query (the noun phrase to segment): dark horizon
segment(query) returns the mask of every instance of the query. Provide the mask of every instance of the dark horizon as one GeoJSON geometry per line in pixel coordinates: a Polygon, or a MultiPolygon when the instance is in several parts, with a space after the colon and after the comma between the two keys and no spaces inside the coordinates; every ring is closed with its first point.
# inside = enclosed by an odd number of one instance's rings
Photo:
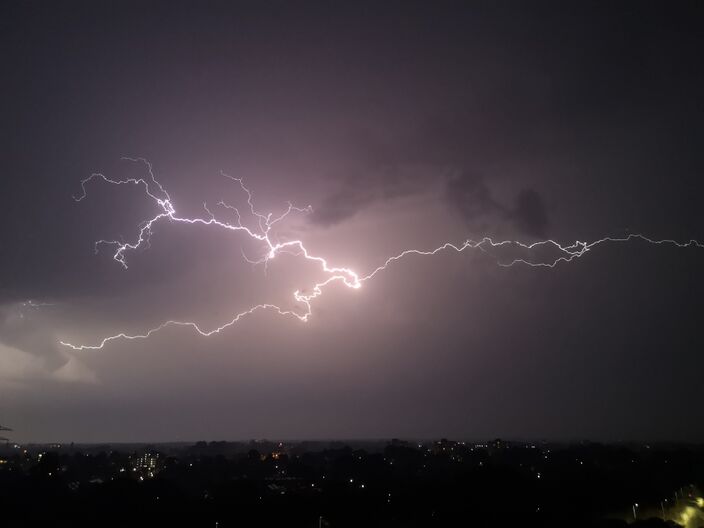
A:
{"type": "Polygon", "coordinates": [[[588,444],[566,445],[513,443],[497,439],[477,445],[445,439],[417,444],[395,439],[386,442],[368,443],[303,444],[261,441],[235,445],[222,442],[199,442],[191,445],[59,446],[0,447],[0,487],[3,491],[3,521],[12,527],[55,525],[86,526],[115,526],[194,525],[221,528],[241,525],[315,527],[422,527],[472,523],[481,526],[525,526],[596,528],[699,528],[704,520],[704,499],[701,482],[704,459],[704,447],[632,446],[588,444]]]}

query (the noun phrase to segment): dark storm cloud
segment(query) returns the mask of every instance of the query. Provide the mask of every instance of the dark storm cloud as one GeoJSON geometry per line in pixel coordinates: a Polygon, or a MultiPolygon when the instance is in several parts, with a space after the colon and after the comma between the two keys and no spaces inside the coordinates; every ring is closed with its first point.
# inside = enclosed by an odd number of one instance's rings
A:
{"type": "Polygon", "coordinates": [[[329,227],[339,223],[352,217],[375,200],[374,195],[365,189],[361,191],[355,187],[349,186],[327,197],[321,207],[315,209],[309,217],[312,222],[324,227],[329,227]]]}
{"type": "Polygon", "coordinates": [[[472,223],[486,220],[490,215],[493,217],[498,214],[504,217],[507,213],[506,209],[494,199],[490,190],[482,178],[473,174],[466,172],[451,179],[448,183],[446,189],[446,198],[453,207],[460,212],[467,222],[472,223]]]}
{"type": "MultiPolygon", "coordinates": [[[[444,46],[433,42],[432,67],[412,61],[413,80],[397,98],[413,100],[412,118],[400,128],[382,124],[352,139],[354,161],[363,160],[357,179],[345,179],[321,206],[320,220],[325,226],[351,217],[357,212],[383,199],[377,188],[394,189],[397,174],[409,166],[424,166],[424,175],[406,171],[403,181],[421,180],[412,192],[423,192],[429,183],[456,173],[480,175],[490,191],[499,182],[516,203],[504,203],[506,216],[513,219],[517,231],[537,237],[547,233],[549,223],[544,205],[549,195],[547,179],[558,179],[544,169],[547,163],[565,179],[582,170],[614,196],[637,195],[637,201],[654,206],[662,199],[656,188],[641,182],[670,179],[691,180],[704,164],[698,149],[684,146],[701,142],[701,128],[696,123],[698,88],[703,85],[702,73],[689,68],[701,44],[688,3],[665,13],[655,5],[633,5],[619,9],[583,4],[565,8],[544,4],[529,8],[502,7],[470,9],[454,26],[439,15],[438,32],[445,34],[444,46]],[[360,195],[358,188],[366,172],[370,188],[360,195]],[[508,164],[520,169],[509,172],[498,166],[508,164]]],[[[691,199],[681,195],[688,203],[685,214],[693,214],[691,199]]],[[[482,197],[469,198],[468,210],[482,197]]],[[[419,40],[418,47],[426,52],[427,42],[419,40]]],[[[667,193],[677,193],[678,185],[669,188],[667,193]]],[[[648,220],[637,218],[642,227],[648,220]]]]}
{"type": "Polygon", "coordinates": [[[515,223],[518,230],[529,235],[537,237],[546,237],[549,221],[544,201],[541,195],[534,189],[522,189],[516,199],[515,207],[511,212],[511,217],[515,223]]]}
{"type": "MultiPolygon", "coordinates": [[[[461,164],[471,164],[466,159],[466,147],[458,147],[454,153],[445,138],[452,135],[451,129],[440,135],[435,127],[429,135],[420,137],[416,135],[407,144],[397,144],[394,148],[366,142],[357,146],[366,155],[356,156],[367,161],[353,176],[341,179],[337,190],[325,197],[308,220],[325,228],[349,219],[373,204],[418,194],[430,192],[439,186],[443,190],[440,194],[447,204],[460,213],[469,226],[478,231],[497,223],[509,223],[518,234],[524,234],[535,237],[545,237],[549,223],[545,201],[539,191],[531,187],[521,187],[526,184],[519,179],[511,183],[511,187],[517,187],[513,203],[503,204],[496,198],[487,179],[477,173],[478,169],[464,169],[461,164]],[[423,150],[419,153],[420,144],[423,150]]],[[[478,155],[473,161],[474,166],[481,167],[482,157],[478,155]]]]}
{"type": "Polygon", "coordinates": [[[354,175],[340,179],[337,185],[338,189],[323,198],[321,204],[317,206],[309,217],[309,221],[322,227],[330,227],[353,217],[361,211],[378,202],[386,202],[428,191],[427,173],[419,172],[418,168],[404,166],[400,164],[380,164],[376,166],[360,168],[354,175]]]}
{"type": "Polygon", "coordinates": [[[476,231],[481,231],[488,224],[504,221],[509,221],[518,233],[529,235],[533,237],[545,237],[547,233],[548,219],[547,213],[543,198],[536,190],[529,188],[520,190],[512,206],[505,206],[498,202],[483,179],[468,172],[464,172],[449,180],[446,187],[446,199],[476,231]]]}

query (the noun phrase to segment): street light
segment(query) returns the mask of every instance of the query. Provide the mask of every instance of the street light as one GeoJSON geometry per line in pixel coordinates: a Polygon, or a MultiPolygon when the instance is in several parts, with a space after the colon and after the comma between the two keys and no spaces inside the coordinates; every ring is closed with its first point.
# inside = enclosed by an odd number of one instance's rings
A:
{"type": "Polygon", "coordinates": [[[637,514],[636,514],[638,506],[639,507],[638,503],[634,503],[633,506],[633,516],[635,521],[637,518],[637,514]]]}

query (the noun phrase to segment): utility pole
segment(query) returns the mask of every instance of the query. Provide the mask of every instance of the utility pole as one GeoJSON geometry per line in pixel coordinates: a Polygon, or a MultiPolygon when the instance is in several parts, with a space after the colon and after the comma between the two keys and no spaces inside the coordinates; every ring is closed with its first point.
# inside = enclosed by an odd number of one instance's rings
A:
{"type": "MultiPolygon", "coordinates": [[[[0,431],[8,431],[8,432],[12,431],[12,429],[4,426],[0,425],[0,431]]],[[[9,441],[9,439],[4,437],[0,437],[0,441],[10,442],[9,441]]]]}

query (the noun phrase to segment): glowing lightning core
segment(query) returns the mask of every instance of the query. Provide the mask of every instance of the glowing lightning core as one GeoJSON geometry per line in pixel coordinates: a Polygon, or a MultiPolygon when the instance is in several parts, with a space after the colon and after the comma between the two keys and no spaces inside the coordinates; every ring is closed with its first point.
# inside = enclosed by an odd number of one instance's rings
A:
{"type": "Polygon", "coordinates": [[[330,266],[325,258],[311,255],[300,240],[274,242],[270,234],[273,227],[288,217],[292,212],[305,213],[312,211],[311,205],[304,208],[296,207],[289,202],[284,212],[275,217],[273,213],[263,214],[255,209],[252,192],[244,185],[242,179],[222,174],[237,183],[246,196],[249,213],[255,221],[256,228],[250,228],[242,223],[242,215],[237,208],[222,201],[218,202],[219,206],[232,212],[235,218],[235,223],[217,219],[205,203],[206,218],[186,218],[178,215],[169,194],[155,178],[151,164],[143,158],[122,158],[125,160],[144,163],[148,172],[148,178],[131,178],[123,180],[113,180],[100,173],[95,173],[81,181],[82,195],[73,198],[79,202],[87,196],[86,185],[96,178],[112,185],[132,184],[144,187],[144,192],[158,205],[160,212],[142,223],[136,240],[130,243],[113,240],[98,240],[95,245],[96,252],[100,245],[111,245],[117,247],[112,257],[126,269],[127,265],[125,253],[148,244],[153,224],[163,220],[191,224],[214,226],[227,230],[241,232],[264,245],[264,256],[255,261],[245,258],[248,262],[266,264],[279,253],[289,253],[317,263],[328,278],[324,281],[317,283],[305,294],[298,290],[293,293],[294,298],[302,307],[301,311],[284,309],[274,304],[259,304],[237,314],[229,321],[215,328],[204,330],[195,322],[169,320],[141,334],[121,333],[106,337],[94,345],[75,345],[61,340],[61,344],[76,350],[103,348],[109,342],[120,339],[146,339],[156,332],[170,326],[190,327],[203,336],[215,334],[233,325],[246,316],[261,310],[272,310],[283,316],[292,316],[303,322],[308,320],[312,312],[312,301],[323,293],[323,288],[334,282],[342,282],[347,288],[358,289],[367,281],[396,261],[410,255],[430,256],[446,250],[461,252],[470,249],[478,249],[487,252],[491,249],[510,245],[527,251],[546,246],[556,251],[558,256],[549,261],[532,261],[519,257],[508,262],[497,262],[501,266],[508,267],[519,264],[535,267],[552,267],[577,259],[600,244],[628,242],[635,239],[656,245],[667,244],[682,248],[693,246],[702,248],[704,245],[696,240],[681,242],[669,239],[653,239],[640,234],[631,234],[624,237],[606,237],[590,242],[577,241],[570,245],[564,246],[550,239],[528,244],[513,240],[495,241],[487,236],[477,241],[467,240],[460,244],[446,243],[432,250],[409,249],[389,258],[365,276],[361,276],[349,268],[330,266]]]}

